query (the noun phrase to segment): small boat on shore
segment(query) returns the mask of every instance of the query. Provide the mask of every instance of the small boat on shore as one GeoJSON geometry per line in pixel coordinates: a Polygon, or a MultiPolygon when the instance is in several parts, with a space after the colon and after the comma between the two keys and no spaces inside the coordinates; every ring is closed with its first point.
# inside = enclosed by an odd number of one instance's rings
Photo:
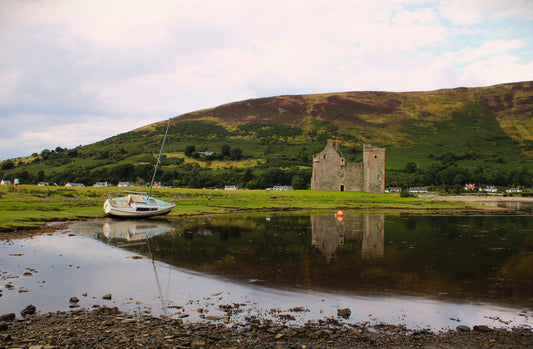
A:
{"type": "Polygon", "coordinates": [[[151,197],[152,188],[166,139],[170,125],[171,119],[169,120],[159,155],[156,159],[157,161],[148,193],[139,192],[123,191],[114,194],[108,193],[108,199],[104,202],[103,209],[106,215],[117,217],[138,218],[144,218],[154,216],[165,215],[172,211],[176,205],[172,203],[151,197]]]}
{"type": "Polygon", "coordinates": [[[110,192],[108,199],[105,201],[103,209],[105,213],[108,215],[117,217],[142,218],[167,214],[172,211],[176,204],[153,198],[148,194],[139,192],[119,191],[117,196],[113,196],[110,192]],[[126,195],[118,196],[122,194],[126,195]]]}

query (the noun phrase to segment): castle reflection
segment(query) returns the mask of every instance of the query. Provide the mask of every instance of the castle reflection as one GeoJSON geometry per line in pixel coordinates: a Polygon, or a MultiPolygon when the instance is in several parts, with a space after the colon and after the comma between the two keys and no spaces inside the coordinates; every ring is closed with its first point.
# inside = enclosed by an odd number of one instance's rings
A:
{"type": "Polygon", "coordinates": [[[383,257],[384,253],[384,214],[379,215],[346,215],[339,217],[331,215],[311,215],[312,235],[312,245],[324,254],[329,264],[334,258],[337,250],[348,240],[361,241],[362,245],[361,253],[362,258],[366,260],[383,257]]]}

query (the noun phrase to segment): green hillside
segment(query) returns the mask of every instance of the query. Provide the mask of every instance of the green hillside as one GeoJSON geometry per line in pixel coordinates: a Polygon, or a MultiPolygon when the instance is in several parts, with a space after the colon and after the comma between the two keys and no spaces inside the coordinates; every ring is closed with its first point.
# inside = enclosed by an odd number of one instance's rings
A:
{"type": "MultiPolygon", "coordinates": [[[[311,174],[312,156],[323,149],[328,138],[340,141],[342,150],[348,162],[362,161],[362,144],[370,144],[386,148],[387,185],[398,186],[426,185],[459,186],[467,182],[482,184],[531,186],[533,167],[533,81],[477,88],[461,88],[422,92],[354,92],[270,97],[230,103],[214,108],[197,111],[172,118],[164,159],[159,178],[164,184],[183,187],[216,188],[227,184],[257,188],[288,184],[301,189],[307,188],[311,174]]],[[[63,184],[69,181],[91,185],[96,181],[145,183],[150,179],[155,160],[152,155],[158,152],[168,121],[164,120],[93,144],[72,149],[44,150],[27,158],[8,160],[1,163],[0,176],[5,179],[19,178],[26,183],[45,181],[63,184]]]]}

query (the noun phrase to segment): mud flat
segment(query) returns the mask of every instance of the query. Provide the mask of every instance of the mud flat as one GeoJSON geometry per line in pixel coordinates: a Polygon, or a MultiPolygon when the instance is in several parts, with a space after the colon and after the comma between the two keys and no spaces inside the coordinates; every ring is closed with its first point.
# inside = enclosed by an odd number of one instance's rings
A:
{"type": "Polygon", "coordinates": [[[187,324],[178,319],[169,319],[132,315],[121,312],[116,308],[102,307],[92,311],[80,310],[42,314],[30,314],[24,310],[25,317],[17,317],[13,314],[3,315],[0,324],[0,347],[9,348],[106,348],[129,347],[158,348],[346,348],[405,348],[420,347],[443,348],[478,348],[485,347],[502,348],[533,347],[533,332],[529,329],[494,329],[484,326],[460,326],[455,330],[439,333],[435,333],[425,330],[411,331],[400,325],[389,325],[385,324],[369,326],[365,324],[346,325],[336,321],[312,323],[294,327],[260,320],[256,318],[248,318],[246,323],[226,324],[223,319],[214,318],[207,322],[187,324]]]}

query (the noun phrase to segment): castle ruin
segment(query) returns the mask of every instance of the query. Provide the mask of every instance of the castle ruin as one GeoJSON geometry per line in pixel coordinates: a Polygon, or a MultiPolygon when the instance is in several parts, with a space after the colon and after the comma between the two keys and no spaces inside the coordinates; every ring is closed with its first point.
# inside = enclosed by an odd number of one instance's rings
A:
{"type": "Polygon", "coordinates": [[[313,170],[311,182],[311,190],[339,191],[361,191],[373,193],[383,193],[385,186],[385,148],[381,148],[368,145],[364,145],[363,150],[363,163],[346,163],[344,157],[339,148],[340,146],[339,142],[335,142],[328,140],[327,144],[323,151],[313,157],[313,170]]]}

